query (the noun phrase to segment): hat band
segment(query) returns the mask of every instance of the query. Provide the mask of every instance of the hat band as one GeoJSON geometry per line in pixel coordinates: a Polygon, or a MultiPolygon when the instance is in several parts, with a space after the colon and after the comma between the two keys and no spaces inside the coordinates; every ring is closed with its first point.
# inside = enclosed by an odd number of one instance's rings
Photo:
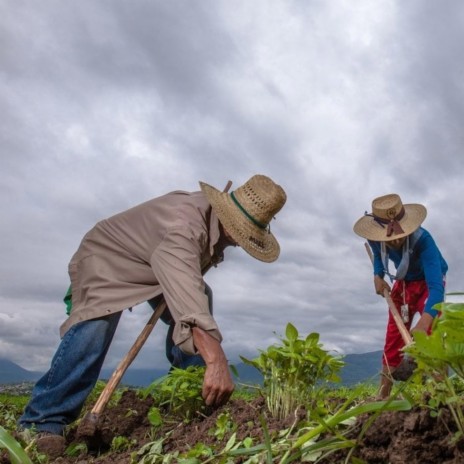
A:
{"type": "Polygon", "coordinates": [[[383,228],[385,223],[387,226],[387,237],[389,237],[393,234],[396,235],[404,233],[402,228],[398,221],[399,221],[404,217],[405,211],[404,207],[402,207],[399,213],[392,219],[385,219],[375,215],[376,214],[372,214],[372,216],[376,222],[380,224],[383,228]]]}
{"type": "Polygon", "coordinates": [[[230,195],[232,199],[236,205],[248,219],[254,223],[255,225],[264,230],[266,230],[268,226],[268,224],[263,223],[257,220],[245,210],[245,208],[239,203],[234,194],[234,192],[231,192],[230,195]]]}

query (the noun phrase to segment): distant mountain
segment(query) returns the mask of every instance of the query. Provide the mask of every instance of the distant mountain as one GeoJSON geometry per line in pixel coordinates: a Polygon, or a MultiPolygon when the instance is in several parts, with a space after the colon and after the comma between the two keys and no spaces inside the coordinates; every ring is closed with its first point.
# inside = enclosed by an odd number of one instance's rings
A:
{"type": "MultiPolygon", "coordinates": [[[[168,369],[138,369],[129,367],[125,373],[121,381],[122,385],[137,387],[144,387],[149,385],[155,381],[168,373],[168,369]]],[[[105,368],[101,370],[100,379],[107,380],[112,376],[114,369],[105,368]]]]}
{"type": "MultiPolygon", "coordinates": [[[[346,365],[342,368],[340,376],[342,380],[341,384],[348,386],[363,382],[377,382],[381,366],[382,350],[373,352],[358,354],[348,354],[343,359],[346,365]]],[[[27,381],[37,381],[43,374],[39,372],[29,371],[10,361],[5,359],[0,359],[0,384],[12,384],[27,381]]],[[[129,368],[123,377],[121,384],[136,387],[142,387],[147,386],[157,379],[168,373],[166,369],[143,369],[129,368]]],[[[238,378],[233,375],[235,383],[240,384],[255,385],[262,384],[262,375],[253,367],[243,363],[234,364],[235,368],[238,372],[238,378]]],[[[113,372],[112,369],[104,368],[101,373],[100,379],[106,380],[110,378],[113,372]]]]}
{"type": "MultiPolygon", "coordinates": [[[[12,384],[24,382],[36,382],[43,374],[43,372],[30,371],[23,368],[17,364],[6,359],[0,357],[0,384],[12,384]]],[[[148,385],[158,378],[168,373],[167,370],[151,369],[133,369],[129,368],[124,375],[121,383],[133,386],[144,386],[148,385]]],[[[104,368],[101,373],[100,379],[107,380],[112,376],[113,369],[104,368]]]]}
{"type": "Polygon", "coordinates": [[[347,354],[343,359],[345,365],[342,369],[340,375],[342,384],[348,386],[354,385],[358,383],[377,383],[379,379],[379,375],[381,368],[382,355],[383,351],[375,351],[371,352],[358,354],[347,354]]]}
{"type": "MultiPolygon", "coordinates": [[[[138,387],[142,387],[147,386],[157,379],[167,374],[169,370],[165,369],[162,370],[158,369],[133,369],[129,368],[124,375],[121,382],[123,384],[138,387]]],[[[252,384],[250,385],[262,384],[262,376],[256,369],[243,363],[239,363],[233,367],[238,371],[238,377],[237,378],[233,372],[233,377],[236,382],[241,383],[252,384]]],[[[109,379],[113,372],[111,369],[103,369],[100,376],[101,379],[109,379]]]]}
{"type": "Polygon", "coordinates": [[[23,382],[28,381],[35,381],[39,379],[42,373],[27,370],[12,362],[4,358],[0,358],[0,384],[6,384],[23,382]]]}

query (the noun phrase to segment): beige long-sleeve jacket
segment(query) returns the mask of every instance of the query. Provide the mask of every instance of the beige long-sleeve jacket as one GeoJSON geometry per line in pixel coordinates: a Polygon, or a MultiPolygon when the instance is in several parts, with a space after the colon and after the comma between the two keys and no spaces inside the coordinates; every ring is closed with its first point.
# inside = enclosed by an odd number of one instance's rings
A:
{"type": "Polygon", "coordinates": [[[61,337],[75,323],[115,313],[144,302],[162,293],[176,323],[173,338],[175,344],[188,354],[196,353],[192,338],[191,327],[198,326],[220,341],[222,337],[218,327],[208,308],[203,272],[212,264],[216,264],[220,259],[214,252],[220,236],[219,222],[204,194],[199,192],[176,191],[151,200],[97,223],[85,236],[69,264],[69,272],[72,289],[72,313],[60,328],[61,337]]]}

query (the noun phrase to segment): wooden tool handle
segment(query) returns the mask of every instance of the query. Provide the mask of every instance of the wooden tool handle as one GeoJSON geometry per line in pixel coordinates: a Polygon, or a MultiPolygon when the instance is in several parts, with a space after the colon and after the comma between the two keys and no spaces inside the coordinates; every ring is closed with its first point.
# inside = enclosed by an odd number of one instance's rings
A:
{"type": "MultiPolygon", "coordinates": [[[[388,304],[389,309],[394,319],[400,333],[404,341],[407,345],[413,342],[412,337],[405,325],[400,314],[399,313],[394,303],[388,290],[384,288],[384,296],[388,304]]],[[[372,264],[374,260],[371,248],[367,242],[365,242],[365,247],[370,259],[372,264]]]]}
{"type": "Polygon", "coordinates": [[[92,410],[91,409],[91,414],[99,415],[103,411],[111,396],[121,380],[125,372],[144,344],[154,327],[159,318],[166,308],[166,303],[163,298],[153,313],[147,323],[126,355],[121,361],[113,373],[105,387],[101,393],[92,410]]]}
{"type": "Polygon", "coordinates": [[[374,259],[371,248],[367,242],[365,242],[364,245],[367,253],[370,259],[372,266],[374,263],[374,259]]]}
{"type": "Polygon", "coordinates": [[[387,289],[384,289],[384,296],[388,304],[391,313],[394,319],[402,337],[406,345],[408,345],[413,342],[412,337],[405,325],[403,321],[401,316],[398,311],[395,304],[392,299],[390,294],[387,289]]]}

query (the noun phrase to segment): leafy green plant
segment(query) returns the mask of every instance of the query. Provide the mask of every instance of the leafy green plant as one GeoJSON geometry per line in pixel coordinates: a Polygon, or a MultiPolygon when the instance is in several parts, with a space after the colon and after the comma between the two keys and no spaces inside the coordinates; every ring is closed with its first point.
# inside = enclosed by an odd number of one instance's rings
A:
{"type": "Polygon", "coordinates": [[[209,462],[209,459],[214,456],[214,451],[211,447],[199,442],[193,447],[185,453],[179,454],[178,461],[179,464],[201,464],[209,462]]]}
{"type": "MultiPolygon", "coordinates": [[[[200,442],[186,452],[163,453],[162,445],[163,439],[148,443],[132,456],[132,464],[203,464],[212,463],[231,464],[239,460],[244,464],[252,464],[273,463],[288,464],[292,462],[314,462],[325,453],[329,453],[341,448],[352,448],[356,445],[355,441],[346,438],[336,429],[342,426],[346,428],[353,424],[357,416],[368,413],[379,413],[385,411],[403,411],[411,409],[411,404],[406,400],[369,403],[349,408],[348,405],[353,403],[350,398],[336,413],[312,422],[301,428],[297,428],[298,422],[295,418],[293,425],[277,434],[270,434],[263,413],[259,417],[263,431],[264,442],[253,445],[253,440],[249,437],[242,440],[237,439],[236,431],[232,432],[225,445],[213,447],[200,442]],[[325,433],[326,437],[320,438],[325,433]]],[[[227,428],[228,419],[226,413],[218,424],[218,430],[227,428]]]]}
{"type": "Polygon", "coordinates": [[[167,464],[171,462],[175,462],[175,455],[164,455],[162,447],[164,439],[160,439],[147,443],[143,446],[137,451],[131,454],[131,464],[152,464],[163,463],[167,464]]]}
{"type": "Polygon", "coordinates": [[[82,442],[83,443],[72,443],[66,450],[66,455],[70,456],[71,457],[77,457],[81,455],[82,454],[86,454],[88,453],[88,449],[87,444],[82,442]]]}
{"type": "Polygon", "coordinates": [[[151,407],[149,411],[147,416],[150,423],[153,427],[158,427],[162,425],[163,421],[161,413],[159,409],[160,408],[153,406],[155,407],[151,407]]]}
{"type": "Polygon", "coordinates": [[[9,455],[12,464],[32,464],[32,462],[26,453],[21,446],[4,428],[0,426],[0,448],[6,449],[9,455]]]}
{"type": "Polygon", "coordinates": [[[297,452],[292,456],[288,453],[281,462],[285,463],[290,462],[300,456],[306,456],[324,451],[356,446],[354,442],[347,439],[339,433],[320,442],[313,441],[322,434],[328,432],[333,432],[337,426],[349,424],[353,423],[356,418],[363,414],[367,414],[378,413],[386,411],[406,411],[411,409],[411,403],[406,400],[398,400],[380,401],[358,405],[353,407],[348,407],[350,402],[349,400],[334,414],[326,417],[320,421],[319,425],[314,427],[310,427],[308,431],[304,432],[298,438],[292,445],[292,450],[297,452]]]}
{"type": "Polygon", "coordinates": [[[23,411],[25,406],[29,400],[29,396],[20,395],[4,394],[0,394],[0,421],[2,426],[8,431],[12,431],[16,429],[17,421],[23,411]]]}
{"type": "Polygon", "coordinates": [[[224,436],[228,433],[232,433],[237,429],[237,425],[232,421],[229,412],[224,412],[226,413],[221,413],[218,417],[216,421],[216,427],[214,430],[210,430],[208,434],[215,436],[219,440],[223,440],[224,436]]]}
{"type": "Polygon", "coordinates": [[[315,400],[318,392],[322,389],[323,382],[339,382],[338,372],[344,364],[342,360],[333,356],[323,349],[319,341],[319,334],[311,333],[304,339],[299,338],[298,330],[288,322],[285,333],[287,338],[281,339],[282,345],[272,345],[265,351],[261,351],[259,357],[253,360],[241,357],[242,361],[253,366],[260,371],[263,376],[264,382],[263,386],[268,408],[272,416],[281,419],[287,416],[299,406],[315,400]]]}
{"type": "Polygon", "coordinates": [[[111,445],[111,450],[115,451],[116,452],[122,452],[127,450],[137,444],[137,441],[133,439],[131,441],[129,438],[122,436],[117,436],[113,438],[111,445]]]}
{"type": "MultiPolygon", "coordinates": [[[[441,310],[441,316],[435,319],[432,328],[432,333],[428,335],[422,332],[413,333],[414,343],[403,350],[414,358],[418,366],[413,381],[421,382],[424,375],[428,378],[428,383],[431,387],[429,406],[436,411],[443,405],[448,407],[458,428],[457,438],[464,437],[464,416],[463,411],[464,401],[462,395],[459,395],[455,388],[455,383],[449,375],[451,369],[459,379],[464,380],[464,303],[452,303],[444,302],[434,306],[434,309],[441,310]]],[[[464,295],[460,292],[453,295],[464,295]]]]}
{"type": "Polygon", "coordinates": [[[190,420],[200,413],[205,413],[207,408],[201,395],[205,368],[196,366],[190,366],[186,369],[174,369],[166,376],[154,382],[143,391],[144,396],[151,395],[158,406],[166,408],[169,413],[175,414],[186,420],[190,420]]]}

